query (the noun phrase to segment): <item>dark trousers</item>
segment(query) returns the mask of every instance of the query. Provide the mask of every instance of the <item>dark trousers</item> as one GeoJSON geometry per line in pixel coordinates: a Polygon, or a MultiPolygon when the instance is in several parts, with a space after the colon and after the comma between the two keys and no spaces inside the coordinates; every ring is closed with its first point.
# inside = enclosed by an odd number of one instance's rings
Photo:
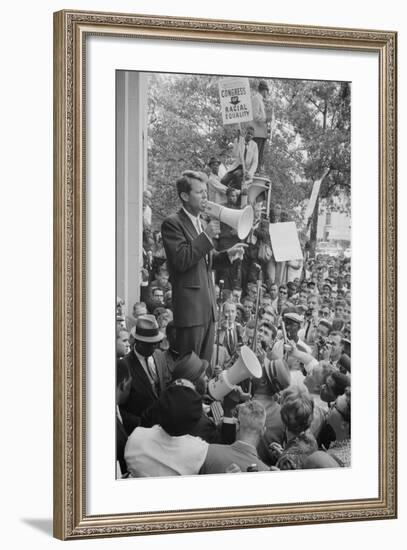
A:
{"type": "Polygon", "coordinates": [[[266,138],[258,137],[254,137],[252,140],[256,142],[258,149],[258,168],[259,170],[263,168],[263,159],[264,151],[266,140],[266,138]]]}
{"type": "Polygon", "coordinates": [[[237,287],[241,287],[242,283],[242,273],[241,260],[236,260],[229,267],[217,270],[216,273],[216,283],[219,284],[219,280],[223,280],[225,289],[233,290],[233,288],[237,287]]]}
{"type": "Polygon", "coordinates": [[[177,351],[181,356],[189,352],[194,351],[201,359],[205,359],[210,363],[213,351],[215,334],[214,322],[212,321],[207,325],[202,325],[191,327],[177,327],[176,332],[177,351]]]}
{"type": "Polygon", "coordinates": [[[226,173],[221,180],[221,183],[226,186],[234,188],[241,191],[243,176],[243,171],[242,166],[240,166],[231,171],[226,173]]]}

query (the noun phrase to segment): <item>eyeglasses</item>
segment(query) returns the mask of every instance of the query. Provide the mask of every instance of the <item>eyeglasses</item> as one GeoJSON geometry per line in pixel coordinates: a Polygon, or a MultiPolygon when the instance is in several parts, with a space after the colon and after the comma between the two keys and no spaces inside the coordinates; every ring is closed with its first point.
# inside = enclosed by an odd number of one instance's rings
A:
{"type": "Polygon", "coordinates": [[[287,294],[287,291],[285,290],[280,290],[279,293],[282,294],[287,294]]]}

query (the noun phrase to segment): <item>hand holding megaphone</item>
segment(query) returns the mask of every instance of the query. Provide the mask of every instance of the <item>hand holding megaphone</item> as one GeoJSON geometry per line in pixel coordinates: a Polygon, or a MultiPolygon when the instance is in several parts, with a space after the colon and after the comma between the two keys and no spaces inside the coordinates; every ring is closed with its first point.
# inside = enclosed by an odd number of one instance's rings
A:
{"type": "Polygon", "coordinates": [[[244,252],[245,248],[249,245],[246,243],[237,243],[237,244],[227,250],[227,253],[229,258],[232,263],[236,260],[241,259],[243,259],[244,255],[244,252]]]}
{"type": "Polygon", "coordinates": [[[208,236],[211,239],[218,238],[220,233],[220,223],[217,219],[212,219],[207,225],[204,231],[208,236]]]}

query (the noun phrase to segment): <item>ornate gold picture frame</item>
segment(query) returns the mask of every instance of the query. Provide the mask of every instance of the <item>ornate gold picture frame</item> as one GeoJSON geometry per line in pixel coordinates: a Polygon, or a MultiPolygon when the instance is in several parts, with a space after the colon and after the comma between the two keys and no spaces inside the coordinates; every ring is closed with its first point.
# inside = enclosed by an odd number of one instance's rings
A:
{"type": "Polygon", "coordinates": [[[397,36],[395,32],[224,21],[71,11],[66,10],[54,14],[54,536],[62,539],[262,527],[298,524],[395,518],[397,513],[397,471],[396,414],[397,410],[396,335],[396,161],[396,76],[397,36]],[[86,180],[86,109],[85,100],[87,39],[92,36],[108,36],[112,39],[120,38],[207,42],[215,48],[223,44],[237,44],[249,47],[260,46],[372,53],[377,55],[379,108],[378,139],[379,176],[377,204],[379,253],[378,274],[378,340],[378,493],[375,498],[299,503],[184,509],[169,511],[122,513],[112,510],[110,514],[92,515],[87,512],[86,474],[86,343],[88,326],[86,322],[87,286],[86,180]]]}

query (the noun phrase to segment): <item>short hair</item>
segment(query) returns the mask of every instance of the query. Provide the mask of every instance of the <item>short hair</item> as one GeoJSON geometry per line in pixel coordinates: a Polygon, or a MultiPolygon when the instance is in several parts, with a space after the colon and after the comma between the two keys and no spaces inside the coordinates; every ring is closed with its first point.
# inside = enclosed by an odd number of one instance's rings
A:
{"type": "Polygon", "coordinates": [[[263,311],[262,314],[267,313],[265,314],[269,314],[273,316],[273,319],[276,315],[275,311],[273,307],[274,306],[268,305],[263,308],[262,307],[263,311]]]}
{"type": "Polygon", "coordinates": [[[290,470],[303,469],[307,457],[317,451],[318,445],[313,435],[309,433],[301,433],[296,437],[289,441],[276,465],[281,470],[290,470]]]}
{"type": "Polygon", "coordinates": [[[256,321],[253,319],[252,319],[247,323],[245,328],[248,329],[255,329],[256,327],[256,321]]]}
{"type": "Polygon", "coordinates": [[[120,336],[120,333],[124,332],[128,333],[127,328],[122,326],[121,324],[117,323],[116,326],[116,338],[117,340],[120,336]]]}
{"type": "Polygon", "coordinates": [[[265,409],[261,403],[255,400],[251,400],[241,404],[237,408],[238,414],[238,418],[240,425],[241,429],[256,432],[261,432],[264,427],[266,419],[266,413],[265,409]]]}
{"type": "Polygon", "coordinates": [[[166,308],[161,306],[156,308],[155,308],[153,312],[154,317],[157,319],[164,313],[166,312],[166,308]]]}
{"type": "Polygon", "coordinates": [[[177,194],[182,201],[181,194],[185,193],[189,194],[192,188],[192,181],[197,180],[206,183],[208,177],[202,172],[200,172],[189,170],[182,172],[182,176],[176,181],[177,194]]]}
{"type": "Polygon", "coordinates": [[[332,327],[333,333],[343,336],[341,332],[344,328],[346,323],[345,322],[342,318],[334,318],[332,321],[332,327]]]}
{"type": "Polygon", "coordinates": [[[259,329],[261,327],[265,327],[272,331],[273,331],[273,326],[270,322],[266,321],[261,321],[259,325],[259,329]]]}
{"type": "Polygon", "coordinates": [[[290,386],[281,393],[281,409],[280,411],[281,417],[288,430],[297,435],[307,430],[311,424],[313,418],[314,406],[314,402],[308,391],[308,389],[304,387],[294,386],[290,386]]]}
{"type": "Polygon", "coordinates": [[[328,321],[324,319],[321,319],[318,324],[318,326],[323,326],[328,329],[329,333],[332,329],[332,324],[328,321]]]}
{"type": "Polygon", "coordinates": [[[131,376],[130,370],[126,362],[122,360],[120,360],[116,362],[116,386],[118,386],[123,382],[128,380],[132,377],[131,376]]]}
{"type": "Polygon", "coordinates": [[[330,334],[330,337],[335,336],[341,337],[340,338],[340,345],[341,343],[342,345],[343,335],[340,331],[336,330],[332,330],[330,334]]]}
{"type": "Polygon", "coordinates": [[[228,300],[224,302],[222,306],[222,309],[223,311],[226,305],[233,306],[236,312],[237,308],[237,304],[234,301],[230,301],[228,300]]]}
{"type": "Polygon", "coordinates": [[[133,306],[133,310],[134,309],[137,307],[142,307],[146,308],[146,303],[141,301],[142,302],[135,302],[133,306]]]}
{"type": "Polygon", "coordinates": [[[287,286],[284,284],[280,284],[278,288],[279,290],[282,289],[283,289],[287,290],[287,286]]]}
{"type": "Polygon", "coordinates": [[[233,192],[239,193],[238,189],[237,189],[233,187],[228,187],[226,191],[226,196],[230,196],[233,192]]]}
{"type": "Polygon", "coordinates": [[[335,371],[330,374],[330,376],[334,384],[334,386],[332,390],[336,396],[343,395],[345,392],[346,388],[350,386],[350,382],[348,376],[342,373],[335,371]]]}
{"type": "Polygon", "coordinates": [[[339,300],[335,302],[335,308],[337,307],[341,307],[345,308],[346,306],[346,302],[342,300],[339,300]]]}
{"type": "Polygon", "coordinates": [[[169,273],[167,267],[163,264],[157,268],[157,275],[165,275],[169,276],[169,273]]]}
{"type": "Polygon", "coordinates": [[[224,302],[231,301],[232,295],[232,291],[229,289],[223,289],[222,292],[222,298],[224,302]]]}
{"type": "Polygon", "coordinates": [[[247,127],[246,125],[246,133],[249,129],[250,130],[254,131],[255,130],[253,126],[252,125],[248,125],[247,127]]]}
{"type": "Polygon", "coordinates": [[[315,298],[317,302],[318,305],[320,305],[320,299],[318,295],[316,294],[310,294],[307,299],[307,302],[311,299],[315,298]]]}
{"type": "Polygon", "coordinates": [[[154,295],[155,292],[158,291],[162,292],[164,296],[163,288],[162,290],[162,288],[158,286],[155,286],[151,288],[151,295],[154,295]]]}
{"type": "MultiPolygon", "coordinates": [[[[165,308],[164,307],[164,311],[162,311],[157,315],[157,319],[158,323],[162,322],[163,319],[168,319],[166,318],[173,319],[173,314],[172,310],[165,308]]],[[[162,308],[158,308],[156,309],[160,309],[162,308]]]]}
{"type": "Polygon", "coordinates": [[[264,327],[265,327],[272,332],[273,339],[274,338],[275,338],[277,334],[277,330],[275,326],[271,323],[266,320],[267,321],[261,321],[259,327],[259,328],[264,327]]]}

